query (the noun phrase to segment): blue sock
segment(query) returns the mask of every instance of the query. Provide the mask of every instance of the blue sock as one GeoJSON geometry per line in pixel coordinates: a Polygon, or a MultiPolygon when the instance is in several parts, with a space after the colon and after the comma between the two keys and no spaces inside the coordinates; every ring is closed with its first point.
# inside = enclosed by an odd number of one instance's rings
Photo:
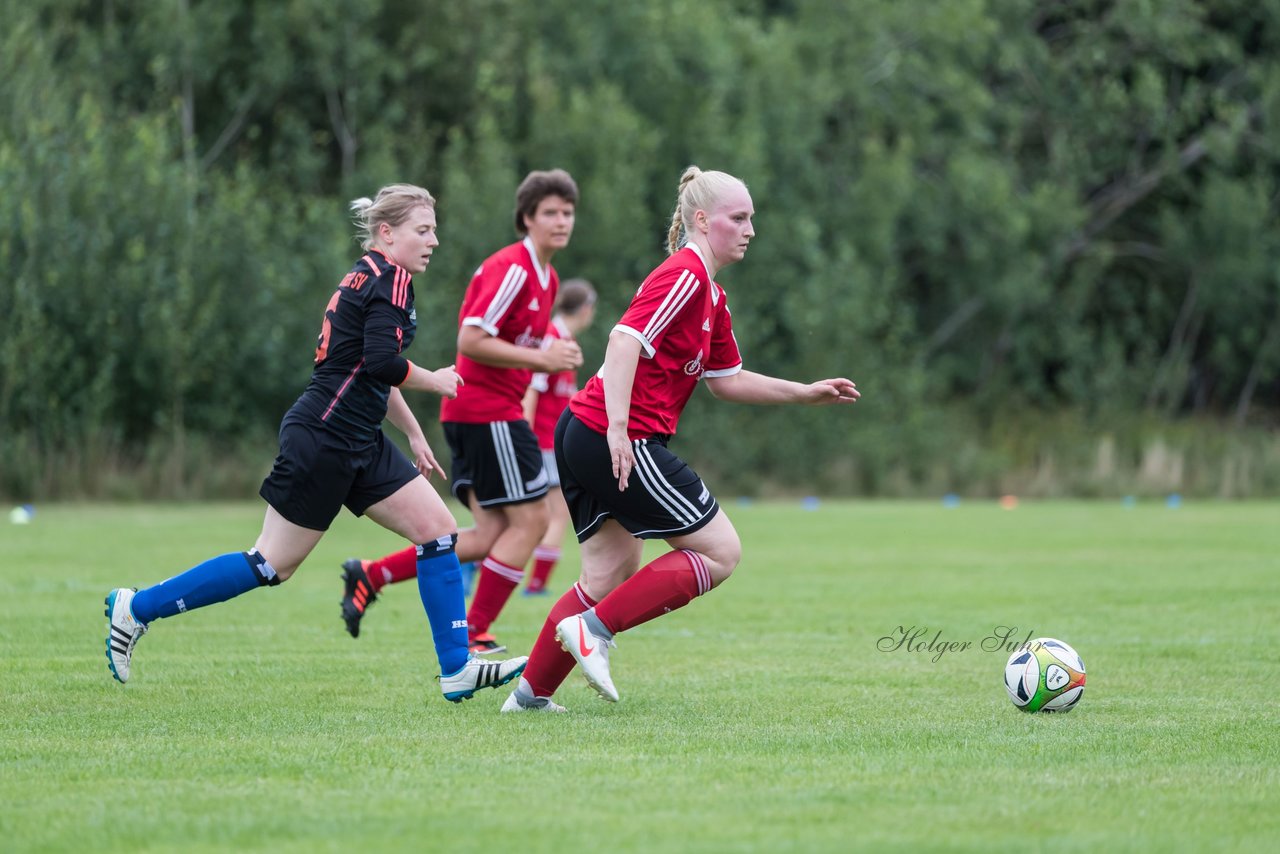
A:
{"type": "Polygon", "coordinates": [[[460,569],[455,550],[457,535],[452,534],[417,547],[417,577],[420,594],[431,628],[436,652],[442,675],[451,675],[457,672],[469,659],[466,613],[460,569]]]}
{"type": "Polygon", "coordinates": [[[224,601],[261,586],[280,584],[275,571],[255,549],[247,552],[225,554],[208,560],[176,576],[138,592],[133,599],[132,608],[135,618],[143,623],[224,601]]]}

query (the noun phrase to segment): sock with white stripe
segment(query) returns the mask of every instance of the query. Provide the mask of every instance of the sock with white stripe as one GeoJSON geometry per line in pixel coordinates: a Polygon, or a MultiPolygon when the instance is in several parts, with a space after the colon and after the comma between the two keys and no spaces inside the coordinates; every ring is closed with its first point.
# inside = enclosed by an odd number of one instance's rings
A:
{"type": "Polygon", "coordinates": [[[526,588],[530,592],[541,591],[545,588],[554,569],[561,556],[561,549],[557,547],[539,545],[534,552],[534,566],[526,588]]]}
{"type": "Polygon", "coordinates": [[[711,589],[711,579],[700,554],[687,550],[676,550],[662,556],[643,567],[630,578],[607,595],[594,609],[595,616],[609,632],[618,633],[680,608],[711,589]]]}
{"type": "Polygon", "coordinates": [[[490,555],[482,562],[474,596],[467,617],[473,636],[487,632],[490,626],[500,613],[514,591],[524,577],[523,569],[502,562],[490,555]]]}
{"type": "Polygon", "coordinates": [[[469,644],[461,573],[455,550],[457,534],[451,534],[416,547],[419,592],[431,627],[434,645],[442,674],[449,675],[457,672],[467,661],[469,644]]]}
{"type": "Polygon", "coordinates": [[[227,600],[264,585],[278,584],[279,580],[274,570],[256,550],[217,556],[160,583],[139,591],[133,599],[132,607],[135,618],[144,623],[227,600]]]}

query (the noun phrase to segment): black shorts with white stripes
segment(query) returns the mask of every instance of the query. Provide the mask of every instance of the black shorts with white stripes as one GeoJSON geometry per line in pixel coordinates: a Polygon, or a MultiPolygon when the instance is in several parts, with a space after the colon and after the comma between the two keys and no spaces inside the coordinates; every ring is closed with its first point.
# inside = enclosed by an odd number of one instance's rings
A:
{"type": "Polygon", "coordinates": [[[532,501],[542,498],[548,490],[548,478],[537,439],[527,421],[480,423],[443,422],[443,432],[452,452],[451,487],[453,493],[465,506],[469,506],[469,495],[474,494],[480,507],[495,507],[532,501]]]}
{"type": "Polygon", "coordinates": [[[579,542],[589,539],[608,518],[613,518],[637,538],[662,539],[691,533],[705,526],[718,512],[717,502],[695,471],[666,447],[667,437],[659,436],[631,441],[636,461],[625,491],[619,491],[606,438],[583,423],[566,408],[557,425],[555,439],[556,458],[562,489],[579,542]]]}

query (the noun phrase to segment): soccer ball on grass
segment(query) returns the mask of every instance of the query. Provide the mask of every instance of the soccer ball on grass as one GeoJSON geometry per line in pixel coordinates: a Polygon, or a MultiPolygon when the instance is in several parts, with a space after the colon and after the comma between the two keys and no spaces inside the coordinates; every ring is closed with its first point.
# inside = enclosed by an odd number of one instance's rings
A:
{"type": "Polygon", "coordinates": [[[1008,660],[1004,672],[1004,683],[1013,703],[1025,712],[1067,712],[1077,704],[1083,693],[1086,679],[1084,663],[1074,649],[1062,641],[1050,638],[1041,638],[1029,642],[1015,651],[1008,660]]]}

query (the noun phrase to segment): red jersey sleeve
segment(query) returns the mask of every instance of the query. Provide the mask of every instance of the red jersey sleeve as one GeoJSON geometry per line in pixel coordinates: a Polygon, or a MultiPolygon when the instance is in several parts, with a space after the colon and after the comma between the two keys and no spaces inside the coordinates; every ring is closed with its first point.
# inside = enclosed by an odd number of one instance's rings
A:
{"type": "Polygon", "coordinates": [[[528,272],[522,265],[500,261],[485,262],[477,271],[465,296],[461,312],[460,326],[478,326],[490,335],[497,337],[503,322],[514,305],[528,278],[528,272]]]}
{"type": "Polygon", "coordinates": [[[717,299],[712,326],[712,335],[709,355],[705,361],[704,377],[722,377],[732,375],[742,370],[742,359],[732,327],[732,320],[725,291],[716,283],[712,283],[711,287],[717,299]]]}
{"type": "Polygon", "coordinates": [[[689,269],[679,266],[661,267],[643,283],[626,311],[614,329],[633,336],[639,340],[643,348],[643,355],[649,358],[653,357],[665,332],[670,328],[673,321],[704,286],[701,280],[689,269]]]}

